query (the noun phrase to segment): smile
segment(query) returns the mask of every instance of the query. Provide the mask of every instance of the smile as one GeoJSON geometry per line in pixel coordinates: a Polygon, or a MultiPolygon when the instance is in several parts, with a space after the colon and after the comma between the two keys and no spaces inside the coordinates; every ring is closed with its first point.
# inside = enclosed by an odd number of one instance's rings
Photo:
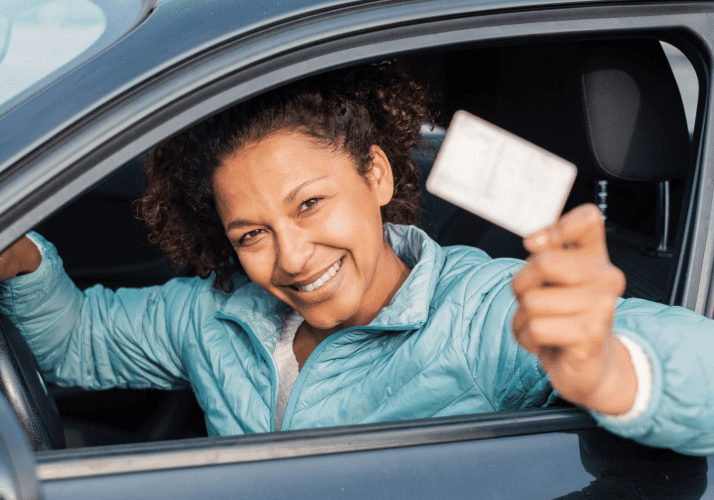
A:
{"type": "Polygon", "coordinates": [[[339,270],[341,266],[341,259],[332,266],[319,278],[314,282],[304,286],[295,286],[300,291],[309,292],[318,289],[331,279],[339,270]]]}

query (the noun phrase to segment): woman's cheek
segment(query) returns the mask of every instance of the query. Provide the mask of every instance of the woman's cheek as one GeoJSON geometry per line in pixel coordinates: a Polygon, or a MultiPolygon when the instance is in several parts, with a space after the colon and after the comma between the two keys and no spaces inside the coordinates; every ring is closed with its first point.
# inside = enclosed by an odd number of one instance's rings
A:
{"type": "Polygon", "coordinates": [[[339,216],[333,216],[327,223],[327,228],[330,233],[337,234],[343,234],[345,227],[342,218],[339,216]]]}
{"type": "Polygon", "coordinates": [[[237,251],[239,263],[249,278],[255,283],[265,288],[270,279],[272,268],[269,263],[265,252],[259,252],[247,250],[237,251]]]}

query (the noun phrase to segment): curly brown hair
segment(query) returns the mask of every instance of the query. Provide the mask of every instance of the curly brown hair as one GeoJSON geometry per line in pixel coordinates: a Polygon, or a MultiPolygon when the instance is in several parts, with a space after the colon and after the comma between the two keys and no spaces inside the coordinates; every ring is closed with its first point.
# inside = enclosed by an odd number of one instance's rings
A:
{"type": "Polygon", "coordinates": [[[391,63],[347,69],[312,77],[265,93],[226,110],[169,139],[150,154],[145,163],[146,193],[136,203],[139,217],[145,221],[150,231],[149,238],[179,266],[190,265],[202,279],[214,274],[214,290],[233,291],[232,273],[242,270],[215,209],[211,186],[211,174],[227,158],[240,148],[279,131],[300,131],[332,148],[343,150],[354,158],[357,171],[365,178],[371,167],[371,145],[377,145],[385,152],[391,164],[394,178],[394,196],[382,210],[382,221],[414,225],[420,205],[419,171],[411,159],[411,151],[418,145],[420,125],[432,120],[429,94],[425,88],[391,63]]]}

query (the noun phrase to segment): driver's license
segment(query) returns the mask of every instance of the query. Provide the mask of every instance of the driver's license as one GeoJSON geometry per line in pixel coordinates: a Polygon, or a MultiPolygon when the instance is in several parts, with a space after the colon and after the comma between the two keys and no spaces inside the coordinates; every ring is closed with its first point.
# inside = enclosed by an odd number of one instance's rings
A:
{"type": "Polygon", "coordinates": [[[463,111],[458,111],[451,122],[426,184],[427,189],[435,195],[524,237],[555,222],[562,210],[577,173],[574,165],[551,153],[482,119],[463,111]]]}

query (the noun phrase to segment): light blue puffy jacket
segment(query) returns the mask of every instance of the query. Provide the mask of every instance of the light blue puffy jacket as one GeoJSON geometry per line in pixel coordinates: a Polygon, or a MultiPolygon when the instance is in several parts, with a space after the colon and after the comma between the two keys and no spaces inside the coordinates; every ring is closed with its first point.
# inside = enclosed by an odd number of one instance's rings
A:
{"type": "MultiPolygon", "coordinates": [[[[544,406],[555,396],[536,358],[516,345],[509,325],[516,306],[509,279],[523,263],[513,259],[490,259],[484,252],[468,247],[442,248],[417,228],[386,224],[387,239],[405,264],[414,269],[388,306],[369,325],[342,330],[321,343],[305,363],[294,386],[283,421],[283,430],[484,412],[544,406]]],[[[175,279],[162,286],[113,292],[97,285],[81,293],[68,278],[53,246],[34,233],[44,255],[38,271],[0,283],[0,312],[8,316],[26,337],[49,381],[98,389],[120,386],[170,388],[190,383],[205,413],[209,435],[227,435],[271,431],[279,377],[272,354],[289,307],[241,276],[232,295],[211,290],[211,281],[195,278],[175,279]]],[[[714,454],[714,323],[687,310],[632,299],[620,302],[613,330],[636,341],[649,356],[653,371],[653,393],[645,413],[627,422],[594,415],[609,430],[651,445],[668,447],[693,454],[714,454]]]]}

